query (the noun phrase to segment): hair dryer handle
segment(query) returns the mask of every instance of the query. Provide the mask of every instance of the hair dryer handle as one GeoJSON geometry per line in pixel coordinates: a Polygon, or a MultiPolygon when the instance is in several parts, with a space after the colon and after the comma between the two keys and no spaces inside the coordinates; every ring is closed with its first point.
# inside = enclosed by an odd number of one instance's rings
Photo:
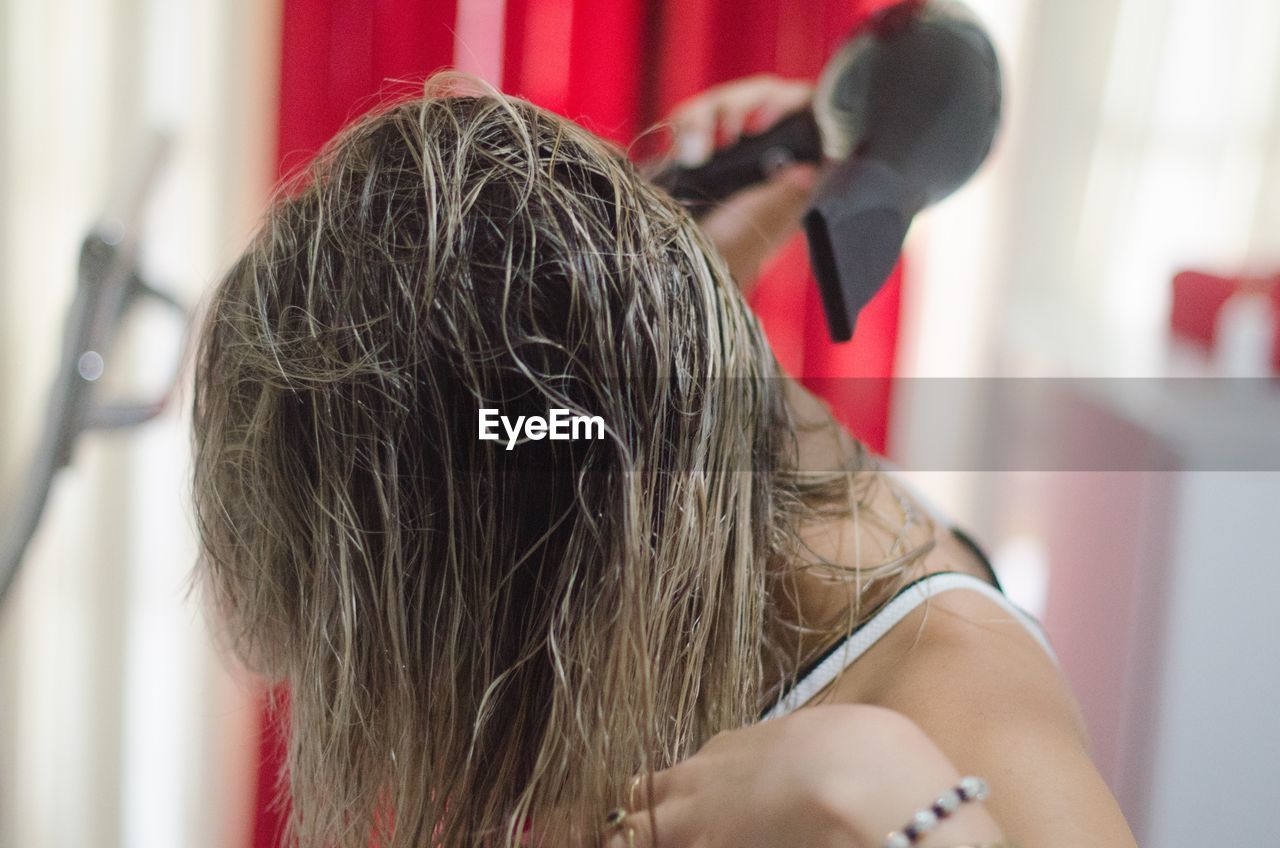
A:
{"type": "Polygon", "coordinates": [[[791,162],[821,162],[822,154],[819,132],[811,110],[805,109],[783,119],[763,133],[745,137],[737,143],[714,154],[706,164],[692,168],[673,163],[663,167],[652,180],[688,207],[696,215],[739,190],[766,180],[775,169],[791,162]]]}

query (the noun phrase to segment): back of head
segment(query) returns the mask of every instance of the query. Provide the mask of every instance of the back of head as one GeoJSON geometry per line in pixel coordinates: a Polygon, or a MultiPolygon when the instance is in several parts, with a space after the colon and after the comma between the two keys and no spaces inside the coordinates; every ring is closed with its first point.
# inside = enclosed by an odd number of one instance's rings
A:
{"type": "Polygon", "coordinates": [[[195,411],[196,485],[204,583],[234,645],[252,664],[290,687],[292,819],[295,837],[304,845],[504,844],[527,814],[582,829],[614,804],[630,773],[687,756],[713,732],[745,722],[759,706],[766,570],[786,520],[769,475],[787,448],[787,426],[772,356],[721,262],[688,216],[616,151],[569,121],[495,92],[458,94],[437,78],[427,97],[395,105],[347,129],[309,168],[300,187],[275,202],[258,236],[212,297],[200,350],[195,411]],[[513,418],[561,409],[603,420],[602,438],[508,444],[478,439],[478,412],[484,407],[513,418]]]}

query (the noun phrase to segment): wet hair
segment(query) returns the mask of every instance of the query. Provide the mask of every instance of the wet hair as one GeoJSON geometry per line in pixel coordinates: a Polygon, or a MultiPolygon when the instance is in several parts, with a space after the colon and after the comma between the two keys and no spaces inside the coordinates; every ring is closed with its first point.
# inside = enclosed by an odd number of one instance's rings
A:
{"type": "Polygon", "coordinates": [[[795,668],[770,636],[786,626],[775,582],[798,557],[797,529],[806,516],[849,506],[856,466],[819,476],[795,473],[796,438],[777,363],[721,259],[683,209],[645,179],[624,155],[573,122],[447,74],[430,81],[426,96],[388,107],[344,130],[274,202],[255,239],[210,297],[198,354],[194,411],[195,501],[202,552],[198,574],[234,651],[288,689],[290,836],[301,846],[513,845],[530,818],[549,842],[595,831],[604,810],[616,805],[632,775],[665,767],[691,754],[714,733],[754,721],[764,701],[767,668],[795,668]],[[507,444],[477,439],[478,409],[495,407],[511,418],[560,408],[604,419],[603,439],[507,444]]]}

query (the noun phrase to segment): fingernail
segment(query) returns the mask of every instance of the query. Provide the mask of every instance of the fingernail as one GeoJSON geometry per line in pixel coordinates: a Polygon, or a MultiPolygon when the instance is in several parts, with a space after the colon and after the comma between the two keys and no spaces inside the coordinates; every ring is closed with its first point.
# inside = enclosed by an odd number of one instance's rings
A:
{"type": "Polygon", "coordinates": [[[689,132],[680,135],[677,140],[676,157],[680,165],[687,167],[697,167],[705,163],[710,156],[712,146],[709,138],[705,133],[695,132],[689,132]]]}

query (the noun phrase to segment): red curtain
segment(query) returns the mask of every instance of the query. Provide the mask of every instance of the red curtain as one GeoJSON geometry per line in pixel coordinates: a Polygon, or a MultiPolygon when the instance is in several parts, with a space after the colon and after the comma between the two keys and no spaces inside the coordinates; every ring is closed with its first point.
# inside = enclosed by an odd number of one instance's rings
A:
{"type": "Polygon", "coordinates": [[[378,104],[382,96],[424,77],[453,62],[456,0],[283,0],[283,7],[277,161],[281,175],[302,165],[348,121],[378,104]]]}
{"type": "MultiPolygon", "coordinates": [[[[877,11],[899,0],[812,0],[801,6],[781,0],[617,0],[609,3],[566,0],[508,0],[503,89],[576,119],[601,134],[625,145],[682,99],[716,83],[761,71],[812,79],[845,36],[877,11]]],[[[825,398],[841,421],[877,452],[887,451],[890,383],[894,368],[901,299],[901,274],[897,271],[861,315],[853,341],[839,346],[829,341],[818,291],[809,275],[804,240],[798,236],[769,268],[751,298],[783,366],[825,398]]]]}
{"type": "MultiPolygon", "coordinates": [[[[765,0],[505,0],[502,89],[577,120],[603,136],[625,145],[682,99],[716,83],[753,73],[769,72],[813,79],[836,45],[864,19],[896,0],[810,0],[804,4],[765,0]]],[[[277,162],[282,175],[302,166],[345,123],[391,96],[412,88],[434,70],[452,65],[459,7],[493,0],[283,0],[283,12],[277,162]]],[[[784,367],[826,398],[841,421],[875,450],[886,451],[890,395],[887,378],[893,375],[900,309],[901,275],[898,270],[860,317],[852,343],[834,346],[828,339],[817,289],[809,276],[803,239],[797,237],[767,269],[751,300],[784,367]]],[[[272,802],[284,752],[280,723],[264,712],[253,848],[276,848],[285,808],[272,802]]]]}

